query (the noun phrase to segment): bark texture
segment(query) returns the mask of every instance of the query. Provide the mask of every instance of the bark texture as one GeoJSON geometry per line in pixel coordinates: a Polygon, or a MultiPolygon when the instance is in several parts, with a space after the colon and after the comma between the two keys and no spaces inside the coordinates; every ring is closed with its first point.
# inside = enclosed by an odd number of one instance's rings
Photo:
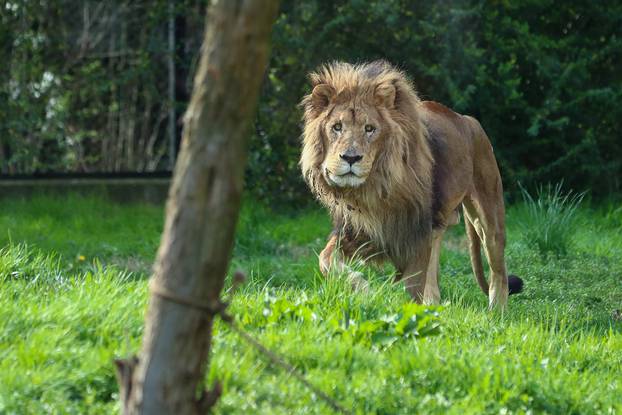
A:
{"type": "MultiPolygon", "coordinates": [[[[260,86],[268,59],[271,28],[277,12],[278,2],[266,0],[214,0],[208,10],[207,28],[202,49],[200,65],[194,81],[192,98],[184,120],[182,145],[168,198],[165,225],[151,283],[160,290],[196,303],[217,305],[231,254],[241,197],[249,127],[254,115],[260,86]]],[[[123,410],[124,414],[189,414],[202,413],[213,396],[201,396],[198,389],[204,377],[210,345],[212,318],[208,313],[152,293],[147,314],[142,349],[138,359],[117,362],[123,410]]]]}

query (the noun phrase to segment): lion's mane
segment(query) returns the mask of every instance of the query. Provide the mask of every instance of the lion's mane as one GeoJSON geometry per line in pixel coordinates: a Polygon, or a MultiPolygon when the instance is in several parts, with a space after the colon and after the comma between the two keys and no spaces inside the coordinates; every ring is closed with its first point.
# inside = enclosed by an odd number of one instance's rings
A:
{"type": "Polygon", "coordinates": [[[319,110],[311,93],[302,99],[304,128],[302,138],[303,143],[300,164],[304,178],[313,193],[329,210],[337,230],[343,229],[361,239],[369,239],[374,246],[392,259],[399,267],[405,259],[416,252],[420,242],[426,239],[432,229],[432,179],[433,159],[425,127],[421,121],[418,108],[421,102],[413,86],[404,73],[382,60],[358,65],[336,62],[325,65],[309,75],[313,87],[323,84],[333,88],[335,94],[326,107],[319,110]],[[327,139],[324,135],[326,119],[333,107],[349,100],[361,100],[376,106],[384,123],[383,128],[389,131],[377,156],[369,176],[365,183],[355,188],[341,188],[329,186],[322,173],[322,163],[326,155],[327,139]],[[394,87],[394,105],[389,108],[376,103],[374,94],[394,87]]]}

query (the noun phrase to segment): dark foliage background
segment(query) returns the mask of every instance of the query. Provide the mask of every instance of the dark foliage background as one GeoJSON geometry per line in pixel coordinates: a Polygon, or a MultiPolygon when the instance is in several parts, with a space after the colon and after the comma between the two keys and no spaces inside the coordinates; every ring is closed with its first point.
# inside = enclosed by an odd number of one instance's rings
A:
{"type": "MultiPolygon", "coordinates": [[[[423,98],[441,101],[457,111],[477,117],[492,138],[508,192],[516,194],[519,181],[528,187],[537,183],[565,181],[565,186],[602,196],[621,191],[622,166],[622,2],[530,0],[520,1],[449,0],[429,2],[398,0],[315,0],[301,1],[285,0],[273,34],[273,55],[267,73],[250,153],[247,183],[252,192],[273,202],[303,202],[310,199],[298,172],[300,113],[297,103],[308,90],[305,74],[320,64],[333,59],[356,61],[385,58],[409,72],[423,98]]],[[[3,174],[49,171],[148,171],[168,168],[166,125],[168,107],[166,65],[169,54],[167,35],[170,2],[165,0],[92,2],[69,0],[10,1],[1,11],[0,30],[0,160],[3,174]]],[[[204,1],[187,0],[174,2],[177,116],[181,116],[188,96],[203,18],[204,1]]]]}

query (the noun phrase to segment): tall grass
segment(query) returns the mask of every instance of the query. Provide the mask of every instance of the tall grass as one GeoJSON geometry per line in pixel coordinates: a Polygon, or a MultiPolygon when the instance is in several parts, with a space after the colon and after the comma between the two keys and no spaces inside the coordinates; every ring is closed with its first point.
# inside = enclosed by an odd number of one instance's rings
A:
{"type": "Polygon", "coordinates": [[[525,213],[521,221],[522,234],[523,238],[531,247],[536,249],[543,256],[553,254],[559,257],[565,256],[572,247],[573,239],[577,224],[577,212],[585,194],[562,190],[562,182],[555,185],[549,184],[545,186],[539,186],[534,196],[521,186],[522,193],[525,204],[525,213]]]}

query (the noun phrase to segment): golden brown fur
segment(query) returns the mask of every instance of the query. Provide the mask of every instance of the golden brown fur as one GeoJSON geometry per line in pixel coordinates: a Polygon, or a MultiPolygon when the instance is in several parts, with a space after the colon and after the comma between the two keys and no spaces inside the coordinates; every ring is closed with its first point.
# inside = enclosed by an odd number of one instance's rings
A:
{"type": "Polygon", "coordinates": [[[406,75],[382,60],[370,63],[357,65],[338,62],[326,65],[310,75],[313,91],[301,100],[304,111],[303,147],[300,163],[305,180],[315,195],[330,211],[334,224],[334,231],[320,257],[321,270],[326,274],[340,253],[347,257],[356,253],[364,257],[376,253],[375,259],[388,259],[392,261],[415,299],[434,303],[440,300],[437,281],[440,240],[446,227],[457,222],[457,209],[463,204],[467,226],[472,243],[472,263],[480,286],[488,292],[488,287],[482,272],[479,244],[482,239],[491,263],[490,302],[505,306],[508,293],[508,285],[503,257],[505,238],[503,219],[504,214],[501,181],[490,143],[479,123],[473,118],[460,115],[435,102],[421,102],[406,75]]]}

